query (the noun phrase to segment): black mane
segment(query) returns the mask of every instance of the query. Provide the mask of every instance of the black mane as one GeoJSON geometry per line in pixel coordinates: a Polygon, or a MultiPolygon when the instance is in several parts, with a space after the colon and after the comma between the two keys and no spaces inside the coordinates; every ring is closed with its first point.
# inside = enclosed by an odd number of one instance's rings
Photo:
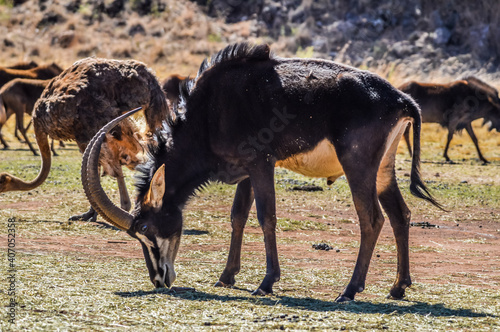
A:
{"type": "Polygon", "coordinates": [[[147,152],[147,162],[136,167],[135,181],[135,185],[137,192],[137,197],[140,201],[145,196],[149,189],[152,177],[158,168],[162,165],[161,161],[165,159],[165,157],[168,153],[169,148],[171,144],[171,137],[170,130],[166,123],[164,122],[163,130],[155,132],[153,141],[149,143],[146,150],[147,152]]]}
{"type": "Polygon", "coordinates": [[[198,71],[197,76],[193,79],[187,79],[182,82],[180,87],[181,101],[181,105],[185,105],[185,102],[196,85],[197,80],[206,72],[216,66],[225,63],[237,61],[262,61],[269,60],[271,56],[269,45],[265,44],[258,45],[254,45],[247,43],[239,43],[237,44],[233,44],[226,47],[209,58],[204,59],[198,71]]]}

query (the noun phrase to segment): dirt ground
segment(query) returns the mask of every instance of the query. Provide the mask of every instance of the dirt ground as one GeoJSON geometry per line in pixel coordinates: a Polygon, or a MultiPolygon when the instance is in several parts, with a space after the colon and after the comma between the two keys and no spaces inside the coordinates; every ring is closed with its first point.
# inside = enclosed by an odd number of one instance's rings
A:
{"type": "MultiPolygon", "coordinates": [[[[451,153],[455,163],[442,162],[442,139],[445,135],[444,130],[425,125],[422,170],[422,177],[435,195],[450,212],[443,212],[407,193],[410,160],[402,143],[397,159],[396,172],[406,201],[412,212],[410,235],[410,266],[414,290],[421,284],[450,284],[484,290],[500,290],[500,209],[499,205],[500,163],[498,152],[500,137],[476,126],[477,133],[482,137],[481,147],[491,163],[485,166],[477,160],[473,145],[465,135],[455,138],[451,153]]],[[[312,179],[277,170],[276,177],[278,230],[277,235],[282,277],[275,287],[288,287],[287,276],[303,271],[313,277],[328,273],[338,273],[342,281],[329,281],[303,286],[315,292],[318,297],[329,298],[347,285],[353,271],[359,246],[360,236],[358,221],[345,179],[340,179],[331,187],[327,187],[322,179],[312,179]],[[325,191],[311,192],[290,190],[297,181],[318,185],[325,191]],[[329,243],[333,250],[315,250],[311,244],[329,243]]],[[[89,205],[82,192],[79,174],[81,156],[73,143],[69,143],[59,157],[55,158],[51,173],[45,184],[31,192],[13,192],[0,194],[0,217],[5,220],[9,216],[23,219],[19,224],[16,250],[25,253],[59,254],[75,257],[123,258],[143,261],[143,254],[139,242],[122,232],[108,232],[100,218],[96,223],[68,222],[67,217],[78,212],[86,211],[89,205]],[[68,196],[72,197],[71,203],[66,202],[68,196]]],[[[213,184],[192,199],[185,210],[185,230],[176,264],[180,266],[201,257],[195,252],[210,253],[204,261],[216,276],[221,273],[229,246],[231,228],[229,220],[230,208],[235,187],[213,184]]],[[[397,271],[395,240],[387,217],[374,252],[366,282],[367,287],[378,285],[387,291],[394,281],[397,271]]],[[[0,150],[0,168],[24,178],[33,178],[38,171],[40,161],[12,137],[12,122],[5,133],[13,146],[10,150],[0,150]]],[[[245,261],[253,260],[253,266],[260,266],[259,275],[265,271],[265,255],[262,232],[258,225],[254,206],[251,211],[243,245],[241,274],[250,272],[245,266],[245,261]]],[[[362,296],[372,298],[374,293],[366,289],[362,296]]],[[[2,231],[0,242],[6,243],[7,235],[2,231]]],[[[115,187],[114,181],[104,178],[110,186],[115,187]]],[[[147,281],[147,272],[139,274],[147,281]]],[[[111,196],[118,198],[115,189],[111,196]]]]}
{"type": "MultiPolygon", "coordinates": [[[[500,226],[497,222],[477,219],[459,223],[451,221],[424,221],[418,217],[413,219],[410,231],[411,267],[413,281],[423,283],[453,283],[485,289],[500,289],[500,226]]],[[[353,209],[342,213],[332,214],[332,219],[343,220],[338,224],[324,221],[328,230],[296,230],[279,232],[278,238],[286,238],[291,244],[280,244],[278,248],[281,259],[292,263],[297,267],[307,270],[337,269],[342,268],[352,271],[357,256],[357,244],[346,248],[334,247],[329,251],[312,249],[310,243],[335,243],[341,246],[359,241],[359,229],[353,209]]],[[[24,252],[57,252],[70,255],[96,255],[129,258],[143,258],[139,243],[133,239],[128,240],[108,238],[91,234],[84,236],[41,236],[18,239],[20,250],[24,252]]],[[[375,250],[366,284],[387,280],[391,283],[396,274],[396,265],[394,239],[389,222],[386,221],[375,250]]],[[[250,252],[259,253],[264,258],[265,253],[262,241],[246,241],[243,247],[243,266],[246,255],[250,252]]],[[[216,240],[217,244],[203,244],[195,249],[205,251],[227,251],[229,243],[229,237],[226,242],[216,240]]],[[[195,248],[181,245],[177,264],[182,264],[184,253],[195,248]]],[[[255,226],[247,226],[246,233],[260,236],[261,230],[255,226]]],[[[44,203],[33,203],[22,207],[21,211],[38,209],[44,203]]],[[[280,217],[298,219],[302,216],[281,210],[280,217]]],[[[471,215],[481,215],[483,209],[478,207],[466,210],[471,215]]],[[[19,203],[3,205],[2,209],[19,209],[19,203]]],[[[184,236],[197,236],[189,229],[184,236]]],[[[319,292],[330,292],[331,289],[315,289],[319,292]]],[[[225,222],[226,231],[230,233],[230,224],[225,222]]],[[[5,242],[7,237],[0,234],[0,241],[5,242]]],[[[345,274],[346,284],[351,274],[345,274]]],[[[282,273],[286,276],[286,267],[282,273]]],[[[102,224],[94,223],[97,227],[102,224]]]]}

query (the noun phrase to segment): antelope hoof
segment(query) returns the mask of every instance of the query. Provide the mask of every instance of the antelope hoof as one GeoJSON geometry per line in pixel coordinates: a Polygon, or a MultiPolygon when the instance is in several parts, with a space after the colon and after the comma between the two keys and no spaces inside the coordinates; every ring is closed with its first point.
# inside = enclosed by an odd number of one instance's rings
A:
{"type": "Polygon", "coordinates": [[[264,296],[270,294],[272,294],[272,290],[271,292],[267,292],[263,290],[260,288],[259,288],[253,292],[252,291],[252,295],[259,296],[264,296]]]}
{"type": "Polygon", "coordinates": [[[95,222],[97,219],[97,213],[93,210],[89,210],[88,212],[78,215],[71,216],[69,219],[69,220],[74,221],[86,221],[95,222]]]}
{"type": "Polygon", "coordinates": [[[219,280],[219,281],[216,282],[214,286],[215,287],[219,287],[230,288],[234,285],[232,284],[227,284],[219,280]]]}
{"type": "Polygon", "coordinates": [[[354,301],[354,298],[350,298],[345,295],[340,294],[335,300],[335,302],[340,303],[345,302],[349,302],[354,301]]]}
{"type": "Polygon", "coordinates": [[[405,288],[393,288],[395,289],[391,289],[390,294],[386,297],[389,299],[400,300],[404,298],[405,294],[405,288]]]}

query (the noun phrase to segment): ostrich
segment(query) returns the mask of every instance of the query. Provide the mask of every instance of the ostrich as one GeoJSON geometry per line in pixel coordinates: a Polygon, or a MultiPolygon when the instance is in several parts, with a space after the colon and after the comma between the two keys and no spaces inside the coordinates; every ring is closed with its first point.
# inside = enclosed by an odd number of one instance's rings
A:
{"type": "MultiPolygon", "coordinates": [[[[93,136],[103,125],[124,112],[137,107],[143,107],[146,121],[146,134],[160,127],[163,120],[172,116],[167,116],[169,111],[166,100],[156,76],[143,63],[132,60],[123,61],[94,58],[87,58],[76,62],[48,84],[36,104],[33,113],[33,124],[37,143],[41,153],[42,165],[40,172],[34,180],[27,182],[8,173],[0,173],[0,192],[32,190],[42,184],[50,173],[51,155],[47,137],[65,141],[74,140],[82,153],[93,136]]],[[[128,122],[107,136],[105,152],[100,154],[99,162],[105,174],[117,178],[120,195],[120,204],[125,210],[129,210],[131,205],[121,168],[122,164],[132,169],[140,162],[145,138],[137,134],[137,130],[132,122],[128,122]]],[[[88,212],[71,217],[72,220],[95,220],[97,215],[92,207],[88,212]]]]}

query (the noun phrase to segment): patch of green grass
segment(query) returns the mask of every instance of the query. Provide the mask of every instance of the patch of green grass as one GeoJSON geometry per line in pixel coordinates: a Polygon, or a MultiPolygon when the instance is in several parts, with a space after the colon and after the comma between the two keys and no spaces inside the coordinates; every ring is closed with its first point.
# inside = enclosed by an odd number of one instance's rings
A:
{"type": "Polygon", "coordinates": [[[4,6],[10,9],[13,7],[13,2],[14,4],[13,0],[0,0],[0,6],[4,6]]]}
{"type": "Polygon", "coordinates": [[[294,230],[326,230],[327,228],[325,223],[309,220],[295,220],[288,218],[278,218],[277,225],[277,229],[284,232],[294,230]]]}
{"type": "Polygon", "coordinates": [[[313,46],[309,46],[305,48],[302,48],[300,45],[298,49],[296,52],[296,56],[300,58],[312,58],[314,53],[314,48],[313,46]]]}
{"type": "Polygon", "coordinates": [[[212,33],[210,34],[209,34],[207,38],[208,38],[208,41],[214,43],[218,43],[222,41],[222,39],[221,35],[213,33],[212,33]]]}

